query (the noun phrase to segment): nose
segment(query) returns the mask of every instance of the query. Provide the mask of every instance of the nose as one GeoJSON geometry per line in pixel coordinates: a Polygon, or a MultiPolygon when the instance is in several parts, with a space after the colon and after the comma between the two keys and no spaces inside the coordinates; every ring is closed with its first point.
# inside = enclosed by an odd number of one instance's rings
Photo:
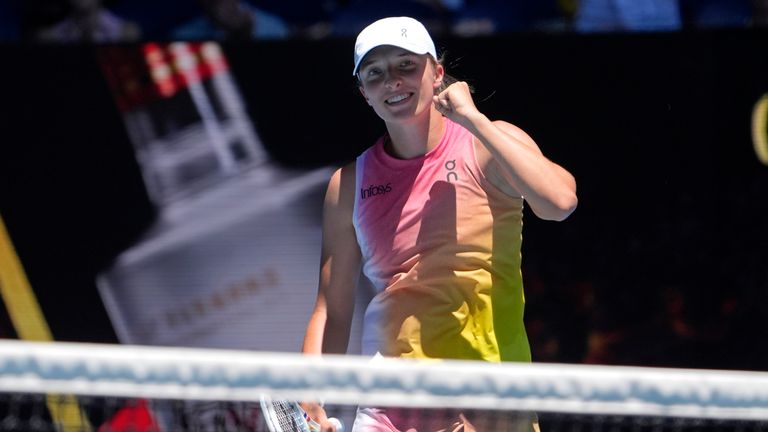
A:
{"type": "Polygon", "coordinates": [[[389,72],[386,77],[384,82],[385,86],[389,89],[395,89],[399,87],[401,83],[401,79],[400,77],[397,73],[389,72]]]}

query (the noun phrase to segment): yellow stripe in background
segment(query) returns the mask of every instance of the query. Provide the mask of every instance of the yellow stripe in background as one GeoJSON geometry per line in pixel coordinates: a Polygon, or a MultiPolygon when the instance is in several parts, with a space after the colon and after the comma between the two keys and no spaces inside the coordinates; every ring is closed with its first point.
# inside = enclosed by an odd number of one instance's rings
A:
{"type": "MultiPolygon", "coordinates": [[[[21,340],[40,341],[53,341],[52,334],[21,264],[1,216],[0,217],[0,293],[17,335],[21,340]]],[[[81,431],[85,432],[93,430],[74,396],[49,394],[47,398],[47,403],[50,414],[58,430],[68,432],[81,431]]]]}
{"type": "Polygon", "coordinates": [[[761,97],[754,106],[752,118],[752,135],[754,149],[759,161],[768,167],[768,93],[767,93],[761,97]]]}

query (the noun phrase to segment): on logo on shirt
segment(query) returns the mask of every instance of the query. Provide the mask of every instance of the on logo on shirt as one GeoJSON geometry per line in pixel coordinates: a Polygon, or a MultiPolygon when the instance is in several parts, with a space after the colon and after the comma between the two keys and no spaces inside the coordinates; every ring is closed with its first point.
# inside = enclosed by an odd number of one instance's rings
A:
{"type": "Polygon", "coordinates": [[[459,179],[458,175],[455,171],[456,165],[456,161],[454,160],[449,160],[445,162],[444,166],[446,170],[449,170],[446,174],[446,179],[449,183],[453,181],[458,181],[459,179]]]}

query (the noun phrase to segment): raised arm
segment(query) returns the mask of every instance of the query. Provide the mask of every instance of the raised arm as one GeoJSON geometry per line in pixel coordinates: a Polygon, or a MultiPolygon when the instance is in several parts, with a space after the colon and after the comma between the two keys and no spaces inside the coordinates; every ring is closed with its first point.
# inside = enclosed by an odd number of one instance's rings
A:
{"type": "MultiPolygon", "coordinates": [[[[487,177],[496,184],[505,183],[515,192],[524,198],[538,217],[549,220],[562,220],[568,217],[576,207],[577,201],[575,180],[569,172],[545,157],[533,139],[518,127],[503,121],[491,121],[475,107],[467,83],[457,82],[449,87],[434,98],[436,107],[443,115],[467,128],[482,145],[477,147],[486,151],[488,162],[483,168],[487,177]]],[[[479,153],[478,158],[484,158],[479,153]]]]}
{"type": "Polygon", "coordinates": [[[303,346],[303,352],[311,354],[330,353],[344,354],[347,350],[354,304],[354,294],[360,271],[361,255],[352,223],[352,215],[355,193],[355,164],[351,163],[335,172],[330,180],[326,194],[323,215],[323,234],[319,285],[316,302],[308,324],[303,346]]]}

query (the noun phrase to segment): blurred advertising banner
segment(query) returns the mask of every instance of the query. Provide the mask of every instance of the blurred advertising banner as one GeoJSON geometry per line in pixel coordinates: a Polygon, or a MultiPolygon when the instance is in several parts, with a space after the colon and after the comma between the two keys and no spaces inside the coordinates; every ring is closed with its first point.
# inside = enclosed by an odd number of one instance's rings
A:
{"type": "Polygon", "coordinates": [[[247,114],[221,48],[215,43],[150,44],[100,47],[100,62],[111,87],[133,145],[149,195],[158,208],[158,220],[142,239],[118,256],[111,267],[97,276],[99,290],[121,343],[136,344],[253,349],[271,351],[300,351],[305,327],[315,299],[319,267],[322,202],[331,169],[289,170],[271,162],[247,114]]]}

